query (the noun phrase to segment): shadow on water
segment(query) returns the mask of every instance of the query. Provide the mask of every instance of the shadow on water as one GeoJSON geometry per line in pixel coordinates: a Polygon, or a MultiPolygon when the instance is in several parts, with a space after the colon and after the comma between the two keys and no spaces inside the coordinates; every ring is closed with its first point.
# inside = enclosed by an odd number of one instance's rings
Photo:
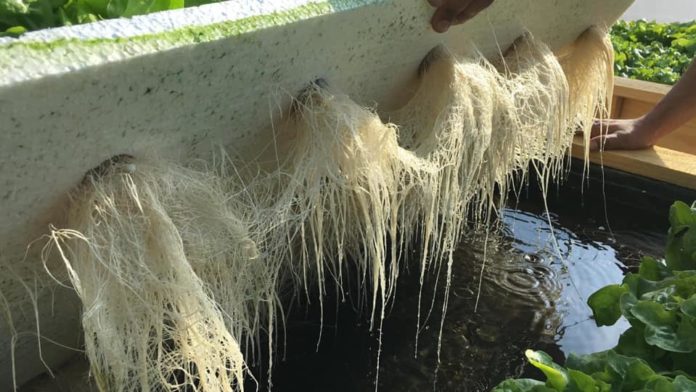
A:
{"type": "MultiPolygon", "coordinates": [[[[664,188],[644,190],[655,184],[638,184],[636,189],[624,186],[625,176],[619,175],[615,183],[607,182],[604,187],[593,184],[581,194],[579,183],[553,192],[548,198],[550,215],[546,213],[538,193],[530,191],[501,216],[501,232],[486,239],[485,233],[471,233],[460,244],[455,256],[449,306],[439,342],[443,281],[435,288],[433,274],[424,288],[424,319],[430,307],[433,293],[437,296],[425,324],[420,329],[417,349],[415,345],[418,298],[418,270],[407,271],[401,275],[395,302],[384,323],[378,390],[385,392],[420,391],[487,391],[507,377],[538,376],[525,362],[523,352],[528,348],[544,350],[560,361],[569,353],[588,353],[612,348],[627,325],[624,321],[612,327],[596,327],[586,303],[588,296],[605,285],[620,282],[625,272],[635,267],[643,255],[659,256],[663,253],[668,206],[675,198],[694,197],[693,193],[680,194],[664,188]],[[486,262],[478,307],[474,312],[485,245],[486,262]],[[654,194],[662,191],[659,201],[654,194]],[[441,351],[438,365],[438,343],[441,351]]],[[[274,371],[274,391],[372,391],[375,387],[377,333],[370,331],[364,317],[357,316],[348,303],[343,303],[334,317],[326,317],[322,342],[315,352],[319,326],[311,311],[293,319],[289,324],[286,360],[276,364],[274,371]]]]}

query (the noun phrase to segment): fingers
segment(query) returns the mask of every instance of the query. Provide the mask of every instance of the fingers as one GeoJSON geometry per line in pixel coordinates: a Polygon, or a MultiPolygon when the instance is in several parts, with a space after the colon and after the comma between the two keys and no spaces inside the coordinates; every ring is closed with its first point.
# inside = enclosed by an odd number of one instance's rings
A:
{"type": "Polygon", "coordinates": [[[655,133],[654,129],[647,125],[640,119],[634,119],[594,120],[590,136],[590,151],[609,150],[631,150],[649,148],[655,143],[655,133]]]}
{"type": "Polygon", "coordinates": [[[492,4],[494,0],[427,0],[434,7],[438,7],[432,18],[431,23],[434,30],[441,33],[445,32],[453,25],[460,24],[470,19],[492,4]]]}
{"type": "Polygon", "coordinates": [[[461,11],[455,19],[454,24],[458,24],[463,23],[467,21],[475,16],[493,3],[493,0],[475,0],[470,3],[470,5],[461,11]]]}
{"type": "Polygon", "coordinates": [[[436,10],[431,20],[431,25],[436,32],[442,33],[446,32],[455,21],[458,15],[470,4],[472,0],[444,0],[442,4],[436,10]]]}
{"type": "Polygon", "coordinates": [[[590,151],[608,150],[619,149],[626,149],[625,142],[624,142],[627,138],[630,143],[630,137],[626,138],[630,133],[627,134],[625,130],[619,127],[611,120],[599,120],[595,119],[593,123],[590,136],[590,151]]]}
{"type": "MultiPolygon", "coordinates": [[[[595,119],[592,125],[590,135],[590,139],[604,134],[608,134],[608,125],[604,124],[603,121],[595,119]]],[[[574,134],[576,136],[583,136],[585,131],[583,125],[577,125],[574,134]]]]}
{"type": "Polygon", "coordinates": [[[589,151],[594,152],[595,152],[599,151],[603,143],[603,138],[601,137],[595,137],[590,140],[589,145],[589,151]]]}
{"type": "Polygon", "coordinates": [[[590,151],[594,152],[602,150],[612,150],[631,149],[624,145],[622,135],[618,134],[610,134],[607,135],[595,137],[590,140],[590,151]]]}
{"type": "Polygon", "coordinates": [[[625,132],[618,132],[609,134],[598,136],[591,139],[589,144],[590,150],[594,152],[602,150],[636,150],[650,148],[654,143],[643,139],[634,134],[625,132]]]}
{"type": "Polygon", "coordinates": [[[609,133],[607,132],[608,128],[608,125],[606,125],[600,120],[594,120],[591,130],[591,132],[590,137],[593,138],[605,133],[609,133]]]}
{"type": "Polygon", "coordinates": [[[457,23],[456,21],[459,15],[464,12],[473,2],[477,2],[479,0],[429,0],[431,3],[439,1],[441,3],[436,10],[431,20],[431,23],[434,30],[441,33],[446,32],[453,24],[457,23]]]}
{"type": "Polygon", "coordinates": [[[610,119],[602,120],[596,119],[593,121],[593,125],[591,129],[591,137],[595,137],[604,134],[612,134],[619,131],[624,131],[633,128],[631,120],[620,120],[610,119]]]}

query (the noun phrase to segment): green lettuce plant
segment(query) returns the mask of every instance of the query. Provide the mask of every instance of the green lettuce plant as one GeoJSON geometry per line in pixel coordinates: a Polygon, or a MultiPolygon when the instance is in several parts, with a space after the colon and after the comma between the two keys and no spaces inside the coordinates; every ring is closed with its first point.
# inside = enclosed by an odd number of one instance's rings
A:
{"type": "Polygon", "coordinates": [[[528,361],[543,372],[547,378],[545,382],[534,380],[507,380],[494,389],[495,392],[555,391],[578,392],[660,391],[669,392],[696,391],[696,289],[696,204],[691,207],[682,202],[677,202],[671,207],[669,216],[670,226],[664,260],[660,261],[646,256],[641,262],[638,272],[627,274],[621,285],[609,285],[596,292],[587,300],[598,326],[614,325],[623,315],[632,326],[622,334],[617,346],[613,350],[582,356],[570,355],[564,367],[553,362],[549,356],[542,352],[527,351],[528,361]]]}
{"type": "Polygon", "coordinates": [[[17,36],[27,31],[38,30],[46,28],[86,23],[104,19],[127,17],[154,12],[193,6],[215,1],[187,0],[0,0],[0,36],[17,36]]]}
{"type": "Polygon", "coordinates": [[[691,392],[696,391],[696,382],[684,375],[678,375],[672,377],[658,373],[644,361],[638,358],[620,355],[613,350],[582,356],[570,355],[564,367],[555,363],[548,355],[540,351],[528,350],[526,354],[529,362],[534,366],[542,371],[547,378],[546,382],[530,379],[507,380],[496,387],[493,392],[630,392],[640,391],[663,392],[691,392]]]}
{"type": "Polygon", "coordinates": [[[696,22],[686,23],[659,23],[643,21],[619,21],[612,27],[611,37],[615,52],[615,74],[619,76],[667,84],[675,84],[686,70],[696,54],[696,22]]]}

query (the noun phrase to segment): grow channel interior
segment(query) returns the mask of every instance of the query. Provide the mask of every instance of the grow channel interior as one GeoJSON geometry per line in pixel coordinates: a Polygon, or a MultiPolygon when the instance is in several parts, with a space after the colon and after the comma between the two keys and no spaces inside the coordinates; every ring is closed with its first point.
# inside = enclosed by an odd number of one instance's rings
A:
{"type": "MultiPolygon", "coordinates": [[[[611,327],[596,327],[586,303],[588,296],[603,286],[620,282],[626,272],[635,270],[642,255],[663,255],[668,225],[666,214],[673,200],[696,200],[695,191],[592,164],[588,179],[584,178],[582,162],[574,159],[571,172],[563,184],[554,188],[547,197],[548,215],[540,190],[534,182],[513,197],[500,219],[500,231],[490,234],[472,233],[465,236],[457,250],[450,306],[446,317],[442,343],[441,363],[437,365],[439,307],[435,306],[427,322],[420,330],[417,351],[415,347],[415,313],[418,291],[416,271],[408,272],[400,285],[395,304],[385,320],[379,390],[388,392],[407,391],[486,391],[509,377],[539,376],[524,358],[523,351],[528,348],[547,351],[559,362],[569,353],[590,353],[612,348],[628,325],[622,321],[611,327]],[[479,281],[486,247],[483,283],[479,281]]],[[[273,372],[273,391],[365,391],[374,389],[377,336],[369,331],[368,320],[357,312],[349,297],[342,301],[333,297],[338,306],[335,313],[326,315],[321,343],[317,340],[320,326],[318,306],[301,306],[294,309],[287,324],[287,341],[273,372]]],[[[88,367],[85,359],[77,359],[57,372],[55,380],[47,375],[39,377],[19,390],[25,392],[73,389],[88,367]]],[[[432,280],[424,290],[433,292],[432,280]]],[[[262,374],[260,366],[255,373],[262,374]]]]}

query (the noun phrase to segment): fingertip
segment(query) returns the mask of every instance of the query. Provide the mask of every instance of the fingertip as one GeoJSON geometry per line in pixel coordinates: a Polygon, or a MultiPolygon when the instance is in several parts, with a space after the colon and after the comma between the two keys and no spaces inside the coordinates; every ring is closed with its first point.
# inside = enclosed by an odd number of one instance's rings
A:
{"type": "Polygon", "coordinates": [[[436,32],[443,33],[449,30],[453,22],[459,11],[448,6],[442,6],[437,9],[434,14],[431,20],[432,27],[436,32]]]}
{"type": "Polygon", "coordinates": [[[608,128],[604,123],[603,121],[596,119],[595,119],[590,130],[590,136],[593,137],[598,136],[607,132],[604,131],[608,129],[608,128]]]}
{"type": "Polygon", "coordinates": [[[451,21],[450,21],[446,19],[442,19],[440,20],[435,22],[433,26],[436,32],[443,33],[447,31],[448,31],[451,25],[451,21]]]}

